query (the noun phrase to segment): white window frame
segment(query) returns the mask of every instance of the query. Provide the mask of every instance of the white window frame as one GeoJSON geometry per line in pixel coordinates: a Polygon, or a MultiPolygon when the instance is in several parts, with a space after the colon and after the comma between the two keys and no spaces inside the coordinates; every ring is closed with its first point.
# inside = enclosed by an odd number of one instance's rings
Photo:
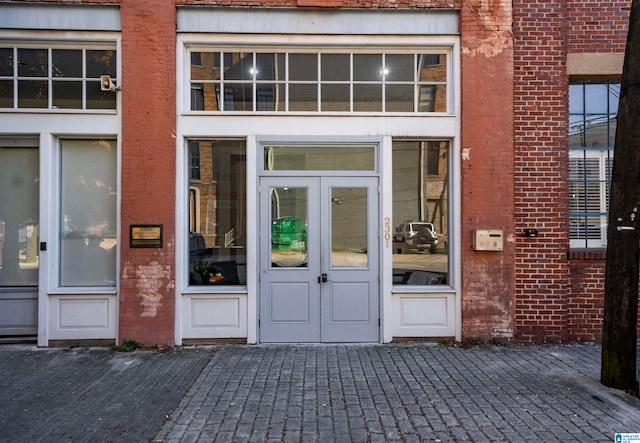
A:
{"type": "MultiPolygon", "coordinates": [[[[582,180],[586,184],[590,183],[592,184],[597,183],[598,192],[597,199],[599,203],[599,213],[592,213],[587,211],[581,212],[570,213],[570,228],[572,225],[571,221],[576,218],[599,218],[600,222],[595,230],[600,233],[598,238],[570,238],[570,247],[575,249],[594,248],[605,248],[607,244],[608,208],[608,189],[610,185],[611,170],[614,152],[613,148],[609,149],[588,149],[572,148],[569,153],[570,169],[570,176],[571,178],[571,158],[588,160],[595,159],[598,161],[598,180],[582,180]]],[[[574,196],[570,195],[570,198],[589,198],[584,193],[579,196],[574,196]]],[[[571,182],[578,183],[579,182],[570,178],[571,182]]],[[[588,193],[587,188],[584,192],[588,193]]]]}

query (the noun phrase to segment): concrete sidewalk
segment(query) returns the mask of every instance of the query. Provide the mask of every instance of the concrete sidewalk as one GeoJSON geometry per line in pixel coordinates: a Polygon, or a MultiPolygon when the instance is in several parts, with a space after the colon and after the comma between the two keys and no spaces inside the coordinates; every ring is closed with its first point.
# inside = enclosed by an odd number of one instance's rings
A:
{"type": "Polygon", "coordinates": [[[101,349],[43,350],[21,346],[0,346],[0,442],[97,442],[101,441],[144,442],[241,442],[252,441],[287,442],[310,441],[333,442],[422,441],[443,442],[594,441],[613,442],[615,433],[640,432],[640,400],[599,384],[600,345],[574,344],[563,346],[483,346],[467,349],[421,344],[296,346],[224,346],[218,353],[209,348],[182,348],[165,352],[141,351],[122,353],[101,349]]]}

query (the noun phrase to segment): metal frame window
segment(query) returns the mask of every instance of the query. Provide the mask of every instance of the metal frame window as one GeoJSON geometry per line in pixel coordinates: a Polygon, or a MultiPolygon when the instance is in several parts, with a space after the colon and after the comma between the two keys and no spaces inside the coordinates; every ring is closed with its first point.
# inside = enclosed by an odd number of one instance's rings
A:
{"type": "Polygon", "coordinates": [[[68,111],[88,110],[95,111],[116,109],[116,92],[102,90],[100,76],[108,75],[115,81],[117,70],[115,45],[98,45],[89,47],[73,46],[47,46],[36,44],[0,45],[0,110],[16,109],[68,111]]]}
{"type": "Polygon", "coordinates": [[[569,91],[569,185],[570,207],[570,247],[575,248],[606,248],[608,208],[610,186],[620,85],[618,81],[592,81],[582,80],[571,83],[569,91]]]}

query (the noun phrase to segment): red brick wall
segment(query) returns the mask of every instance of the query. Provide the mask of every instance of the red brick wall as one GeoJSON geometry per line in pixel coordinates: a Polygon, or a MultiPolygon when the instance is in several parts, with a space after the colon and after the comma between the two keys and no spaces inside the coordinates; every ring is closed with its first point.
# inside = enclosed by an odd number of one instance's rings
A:
{"type": "Polygon", "coordinates": [[[567,51],[576,53],[589,52],[623,52],[625,46],[631,2],[630,0],[620,0],[604,2],[600,0],[584,0],[580,1],[567,1],[567,17],[569,25],[567,36],[567,51]]]}
{"type": "Polygon", "coordinates": [[[147,345],[174,343],[175,284],[174,280],[175,194],[175,128],[176,12],[173,2],[149,0],[122,0],[121,5],[122,33],[122,133],[121,254],[120,316],[119,331],[120,341],[131,339],[147,345]],[[129,230],[131,224],[159,224],[163,226],[163,246],[159,249],[133,249],[129,247],[129,230]]]}
{"type": "Polygon", "coordinates": [[[602,337],[602,326],[604,303],[604,284],[605,268],[604,253],[590,253],[572,253],[569,262],[569,291],[567,307],[568,327],[568,339],[572,341],[581,340],[600,341],[602,337]]]}
{"type": "Polygon", "coordinates": [[[485,6],[486,2],[466,2],[461,11],[462,85],[462,206],[463,338],[511,338],[514,327],[514,262],[515,252],[514,237],[513,102],[513,38],[511,28],[511,1],[496,1],[490,6],[485,6]],[[504,233],[504,252],[481,252],[472,250],[472,233],[473,229],[502,229],[504,233]]]}
{"type": "Polygon", "coordinates": [[[564,2],[551,2],[547,0],[514,1],[515,67],[515,177],[516,267],[516,340],[528,342],[561,342],[567,339],[567,301],[568,273],[566,256],[569,244],[568,233],[568,136],[566,54],[567,11],[564,2]],[[538,229],[539,237],[524,237],[524,229],[538,229]]]}
{"type": "Polygon", "coordinates": [[[571,260],[566,260],[569,251],[568,228],[568,121],[566,57],[568,53],[603,52],[624,52],[630,2],[568,1],[527,0],[514,2],[516,18],[514,22],[515,43],[516,219],[517,230],[516,285],[516,339],[527,342],[549,342],[573,340],[599,340],[601,336],[602,311],[604,287],[604,254],[571,254],[571,260]],[[539,229],[539,238],[525,238],[522,232],[527,228],[539,229]]]}

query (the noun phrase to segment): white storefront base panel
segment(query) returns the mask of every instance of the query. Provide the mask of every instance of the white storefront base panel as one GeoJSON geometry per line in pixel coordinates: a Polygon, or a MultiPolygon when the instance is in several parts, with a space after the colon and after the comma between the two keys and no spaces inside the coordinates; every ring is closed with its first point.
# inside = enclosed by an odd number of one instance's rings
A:
{"type": "Polygon", "coordinates": [[[116,294],[100,295],[49,295],[49,340],[75,340],[98,339],[117,339],[117,298],[116,294]]]}
{"type": "Polygon", "coordinates": [[[207,339],[230,338],[247,338],[247,294],[228,294],[189,294],[183,296],[182,315],[183,339],[207,339]]]}
{"type": "Polygon", "coordinates": [[[435,337],[439,338],[456,336],[456,295],[452,293],[421,293],[417,294],[397,293],[392,295],[393,337],[435,337]]]}

